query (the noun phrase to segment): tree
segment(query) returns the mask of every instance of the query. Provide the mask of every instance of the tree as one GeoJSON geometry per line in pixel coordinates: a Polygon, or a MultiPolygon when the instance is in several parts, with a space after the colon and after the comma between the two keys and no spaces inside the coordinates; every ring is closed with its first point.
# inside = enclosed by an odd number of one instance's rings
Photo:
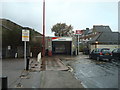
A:
{"type": "Polygon", "coordinates": [[[51,29],[52,32],[55,32],[55,36],[72,36],[73,33],[72,29],[74,28],[70,25],[69,26],[67,25],[66,24],[66,23],[58,23],[54,25],[51,29]]]}

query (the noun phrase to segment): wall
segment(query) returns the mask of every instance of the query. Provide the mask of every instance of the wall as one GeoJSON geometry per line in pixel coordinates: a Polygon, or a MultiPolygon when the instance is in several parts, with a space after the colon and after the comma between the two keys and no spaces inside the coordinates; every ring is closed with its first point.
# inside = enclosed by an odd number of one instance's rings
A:
{"type": "Polygon", "coordinates": [[[72,48],[71,55],[77,55],[78,50],[77,45],[76,41],[77,43],[77,39],[78,38],[74,37],[72,39],[72,48]]]}
{"type": "MultiPolygon", "coordinates": [[[[120,46],[116,45],[97,45],[96,47],[99,48],[110,48],[112,51],[114,48],[118,48],[120,46]]],[[[90,45],[91,52],[95,47],[95,46],[95,45],[90,45]]]]}
{"type": "Polygon", "coordinates": [[[45,40],[45,49],[49,49],[47,50],[52,51],[52,37],[46,37],[45,40]]]}

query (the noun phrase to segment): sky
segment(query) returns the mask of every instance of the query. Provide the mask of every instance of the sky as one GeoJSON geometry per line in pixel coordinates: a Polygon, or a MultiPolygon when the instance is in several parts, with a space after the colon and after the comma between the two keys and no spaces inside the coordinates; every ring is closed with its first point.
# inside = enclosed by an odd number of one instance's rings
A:
{"type": "MultiPolygon", "coordinates": [[[[48,36],[52,36],[55,34],[51,32],[51,30],[52,26],[58,23],[65,23],[68,25],[72,25],[74,31],[76,30],[80,30],[93,27],[93,25],[109,25],[113,32],[114,31],[118,31],[118,0],[45,0],[46,4],[46,21],[45,19],[46,24],[45,31],[46,29],[45,35],[48,36]]],[[[1,0],[0,3],[0,9],[1,15],[0,13],[0,18],[3,18],[8,19],[24,27],[29,27],[41,33],[42,33],[42,10],[43,0],[1,0]]]]}

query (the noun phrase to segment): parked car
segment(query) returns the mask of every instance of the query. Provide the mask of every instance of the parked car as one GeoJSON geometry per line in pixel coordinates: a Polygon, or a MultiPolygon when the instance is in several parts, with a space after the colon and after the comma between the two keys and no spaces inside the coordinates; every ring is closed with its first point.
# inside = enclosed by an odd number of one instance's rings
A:
{"type": "Polygon", "coordinates": [[[113,50],[112,53],[112,58],[116,60],[120,60],[120,48],[117,48],[113,50]]]}
{"type": "Polygon", "coordinates": [[[110,61],[112,58],[112,54],[109,48],[96,48],[93,50],[92,51],[89,55],[89,58],[99,60],[97,61],[102,60],[106,59],[110,61]]]}

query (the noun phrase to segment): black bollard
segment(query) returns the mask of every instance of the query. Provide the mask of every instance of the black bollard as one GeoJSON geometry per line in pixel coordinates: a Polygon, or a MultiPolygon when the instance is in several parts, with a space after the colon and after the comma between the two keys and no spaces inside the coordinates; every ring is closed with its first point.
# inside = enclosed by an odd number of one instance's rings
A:
{"type": "Polygon", "coordinates": [[[26,65],[26,69],[28,72],[29,68],[29,63],[30,57],[27,57],[26,65]]]}
{"type": "Polygon", "coordinates": [[[2,90],[7,90],[8,87],[7,76],[3,76],[5,77],[2,77],[2,90]]]}

